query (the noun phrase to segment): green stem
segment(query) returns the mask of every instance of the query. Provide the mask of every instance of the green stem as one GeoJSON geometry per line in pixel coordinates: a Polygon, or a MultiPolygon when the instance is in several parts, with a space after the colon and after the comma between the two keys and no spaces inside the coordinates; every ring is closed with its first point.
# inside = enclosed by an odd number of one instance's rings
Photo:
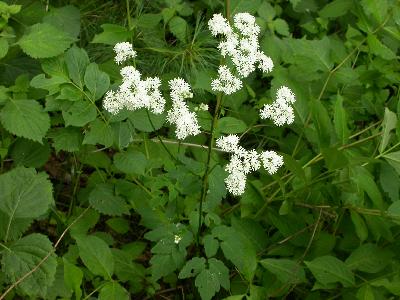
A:
{"type": "Polygon", "coordinates": [[[126,5],[127,17],[128,25],[128,29],[131,30],[133,26],[132,27],[132,22],[130,12],[130,7],[129,0],[126,0],[126,5]]]}
{"type": "Polygon", "coordinates": [[[5,244],[0,243],[0,246],[7,250],[8,252],[12,252],[11,249],[4,245],[5,244]]]}

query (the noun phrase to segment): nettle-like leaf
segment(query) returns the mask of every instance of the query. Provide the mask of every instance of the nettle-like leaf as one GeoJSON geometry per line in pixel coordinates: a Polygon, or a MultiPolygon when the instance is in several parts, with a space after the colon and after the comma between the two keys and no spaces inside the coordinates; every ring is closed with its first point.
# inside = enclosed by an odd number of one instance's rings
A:
{"type": "MultiPolygon", "coordinates": [[[[8,247],[10,251],[3,251],[3,257],[1,261],[2,269],[6,276],[9,283],[14,283],[21,277],[38,265],[46,255],[54,250],[51,243],[47,237],[41,234],[33,233],[13,243],[8,247]]],[[[40,297],[45,298],[48,287],[50,287],[54,280],[57,266],[56,256],[53,254],[48,257],[46,261],[41,264],[36,271],[19,284],[17,288],[24,294],[31,297],[39,296],[40,297]]]]}
{"type": "Polygon", "coordinates": [[[93,274],[101,276],[106,279],[110,279],[114,272],[114,260],[110,249],[106,243],[101,239],[95,236],[89,235],[78,235],[77,233],[74,237],[77,243],[79,250],[79,255],[85,265],[93,274]]]}
{"type": "Polygon", "coordinates": [[[104,121],[97,119],[96,119],[89,124],[90,130],[86,134],[83,141],[83,144],[90,144],[94,145],[98,144],[103,145],[106,147],[110,147],[113,143],[113,132],[110,125],[105,123],[104,121]]]}
{"type": "Polygon", "coordinates": [[[61,151],[61,150],[69,152],[73,152],[78,151],[82,144],[83,136],[80,129],[76,127],[68,127],[64,128],[57,128],[49,132],[48,137],[53,139],[53,146],[57,152],[61,151]]]}
{"type": "Polygon", "coordinates": [[[70,79],[82,89],[84,85],[84,77],[86,69],[90,62],[87,54],[85,50],[78,48],[74,46],[65,53],[65,61],[70,79]]]}
{"type": "Polygon", "coordinates": [[[41,105],[36,100],[10,100],[3,108],[0,112],[0,120],[5,129],[17,136],[22,137],[36,141],[41,142],[46,133],[50,127],[50,119],[48,113],[44,111],[41,105]]]}
{"type": "Polygon", "coordinates": [[[34,58],[46,58],[56,56],[64,52],[71,44],[75,39],[71,37],[68,33],[60,30],[54,26],[50,24],[46,23],[39,23],[41,24],[36,24],[30,27],[28,33],[25,34],[18,42],[19,45],[25,53],[34,58]]]}
{"type": "Polygon", "coordinates": [[[4,219],[0,224],[5,226],[0,232],[4,232],[5,240],[10,236],[16,236],[12,232],[15,223],[17,231],[22,231],[22,224],[27,225],[32,220],[39,217],[45,213],[54,202],[52,194],[52,185],[45,173],[36,173],[35,169],[29,168],[18,167],[0,176],[0,209],[7,219],[3,224],[4,219]]]}
{"type": "Polygon", "coordinates": [[[358,270],[362,272],[369,273],[377,273],[381,271],[392,261],[393,253],[389,250],[380,248],[373,244],[364,244],[354,250],[346,260],[345,263],[350,270],[358,270]]]}
{"type": "Polygon", "coordinates": [[[203,258],[195,257],[188,261],[184,266],[179,274],[179,278],[182,279],[196,276],[195,284],[198,289],[201,296],[202,300],[210,300],[219,291],[221,286],[228,291],[230,287],[229,274],[229,269],[220,260],[213,258],[208,259],[208,268],[206,268],[206,260],[203,258]]]}
{"type": "Polygon", "coordinates": [[[64,282],[66,287],[75,293],[75,298],[78,299],[76,300],[81,299],[82,293],[82,291],[80,287],[82,283],[83,275],[83,273],[81,269],[68,261],[67,259],[63,258],[64,274],[64,282]]]}
{"type": "Polygon", "coordinates": [[[102,184],[97,184],[90,194],[89,197],[89,201],[93,208],[101,213],[113,216],[119,216],[123,214],[129,214],[129,207],[126,202],[125,199],[120,196],[115,194],[115,188],[113,184],[109,183],[100,183],[102,184]]]}
{"type": "Polygon", "coordinates": [[[130,299],[128,291],[123,287],[121,285],[114,281],[105,284],[100,290],[98,299],[101,300],[128,300],[130,299]]]}
{"type": "Polygon", "coordinates": [[[269,259],[264,259],[260,261],[261,265],[276,276],[281,282],[286,283],[295,284],[303,282],[306,282],[306,278],[304,268],[298,263],[292,260],[286,259],[279,259],[267,258],[269,259]]]}

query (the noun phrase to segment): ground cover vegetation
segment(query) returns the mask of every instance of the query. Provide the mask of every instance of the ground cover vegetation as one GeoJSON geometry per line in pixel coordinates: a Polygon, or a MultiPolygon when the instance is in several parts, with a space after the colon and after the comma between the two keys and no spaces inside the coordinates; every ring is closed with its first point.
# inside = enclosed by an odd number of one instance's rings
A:
{"type": "Polygon", "coordinates": [[[63,1],[22,0],[0,2],[0,299],[249,299],[398,299],[400,295],[400,161],[399,90],[400,2],[396,0],[247,0],[63,1]]]}

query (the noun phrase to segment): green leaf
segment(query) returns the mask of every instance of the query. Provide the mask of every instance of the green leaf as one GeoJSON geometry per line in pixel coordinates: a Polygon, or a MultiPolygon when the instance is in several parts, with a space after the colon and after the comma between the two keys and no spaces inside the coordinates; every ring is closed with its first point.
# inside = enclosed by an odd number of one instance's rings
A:
{"type": "Polygon", "coordinates": [[[220,132],[228,134],[239,133],[246,131],[247,127],[246,123],[239,119],[237,119],[233,117],[224,117],[220,119],[219,118],[217,127],[220,132]]]}
{"type": "Polygon", "coordinates": [[[46,78],[45,74],[40,74],[32,78],[32,79],[30,83],[31,86],[35,88],[48,90],[50,96],[60,91],[60,86],[63,84],[69,82],[66,78],[58,76],[53,76],[50,78],[46,78]]]}
{"type": "Polygon", "coordinates": [[[361,246],[354,250],[346,260],[345,263],[350,270],[358,270],[367,273],[377,273],[383,270],[391,261],[393,254],[389,250],[380,248],[373,244],[368,244],[361,245],[361,246]]]}
{"type": "Polygon", "coordinates": [[[56,8],[51,8],[50,13],[49,11],[43,19],[43,23],[47,23],[52,25],[58,29],[68,34],[73,38],[77,38],[80,32],[80,13],[79,9],[71,5],[67,5],[62,7],[56,8]]]}
{"type": "Polygon", "coordinates": [[[79,151],[80,147],[82,144],[83,137],[80,129],[75,127],[68,127],[64,128],[56,128],[50,132],[49,131],[48,137],[53,139],[53,146],[57,152],[61,151],[61,150],[69,152],[74,152],[79,151]]]}
{"type": "Polygon", "coordinates": [[[183,268],[182,269],[179,274],[179,279],[183,279],[196,276],[198,274],[203,270],[205,269],[205,265],[206,261],[205,258],[201,257],[193,257],[191,260],[187,261],[183,268]]]}
{"type": "Polygon", "coordinates": [[[373,176],[369,172],[366,168],[361,167],[357,167],[352,169],[351,175],[351,179],[355,182],[360,189],[367,193],[367,194],[372,201],[375,207],[383,210],[385,205],[380,191],[373,176]]]}
{"type": "Polygon", "coordinates": [[[113,123],[111,124],[113,133],[113,142],[116,147],[121,150],[122,149],[127,147],[133,139],[134,132],[133,131],[133,127],[127,122],[116,122],[118,123],[113,123]]]}
{"type": "Polygon", "coordinates": [[[282,19],[278,18],[273,21],[274,30],[281,35],[286,36],[290,36],[289,27],[286,21],[282,19]]]}
{"type": "Polygon", "coordinates": [[[336,0],[327,4],[318,12],[321,17],[326,18],[336,18],[343,15],[347,14],[352,7],[353,6],[353,2],[352,1],[344,0],[336,0]]]}
{"type": "Polygon", "coordinates": [[[357,235],[361,241],[362,242],[366,240],[368,236],[368,229],[361,215],[354,211],[351,211],[351,219],[354,225],[355,229],[357,235]]]}
{"type": "Polygon", "coordinates": [[[305,263],[319,283],[323,285],[327,285],[333,283],[338,282],[342,283],[344,287],[349,287],[354,286],[355,282],[354,275],[347,266],[347,265],[340,260],[332,256],[323,256],[317,258],[312,261],[306,262],[305,263]]]}
{"type": "Polygon", "coordinates": [[[68,50],[65,54],[65,63],[66,63],[69,76],[75,84],[77,84],[83,90],[83,80],[86,69],[90,62],[87,54],[85,50],[78,48],[74,46],[68,50]]]}
{"type": "Polygon", "coordinates": [[[115,275],[123,282],[135,280],[139,280],[139,281],[145,277],[145,267],[140,264],[132,262],[132,256],[125,251],[117,249],[112,249],[112,251],[115,263],[115,275]]]}
{"type": "Polygon", "coordinates": [[[82,91],[73,85],[69,84],[61,87],[60,93],[56,98],[56,99],[72,101],[79,101],[83,99],[83,95],[84,95],[82,91]]]}
{"type": "Polygon", "coordinates": [[[395,169],[398,174],[400,174],[400,151],[395,151],[397,152],[392,152],[384,155],[381,157],[384,157],[389,164],[395,169]]]}
{"type": "Polygon", "coordinates": [[[195,285],[198,289],[202,300],[211,300],[214,295],[219,291],[221,286],[225,289],[228,290],[230,286],[229,275],[229,269],[221,261],[214,258],[208,260],[209,265],[209,269],[203,269],[197,276],[195,280],[195,285]]]}
{"type": "Polygon", "coordinates": [[[186,41],[187,29],[188,26],[186,21],[182,18],[178,16],[175,16],[168,22],[169,28],[173,35],[178,38],[181,42],[185,42],[186,41]]]}
{"type": "Polygon", "coordinates": [[[381,142],[379,146],[379,152],[382,153],[386,148],[389,142],[391,135],[391,131],[397,128],[397,115],[393,112],[392,112],[387,108],[385,108],[385,111],[383,123],[382,122],[383,133],[381,142]]]}
{"type": "Polygon", "coordinates": [[[92,43],[101,43],[109,45],[114,45],[120,42],[124,42],[128,40],[128,38],[133,34],[124,27],[119,25],[111,24],[103,24],[99,26],[103,29],[103,32],[95,35],[95,36],[92,41],[92,43]]]}
{"type": "Polygon", "coordinates": [[[388,214],[393,218],[393,222],[400,224],[400,200],[398,200],[396,201],[390,205],[387,211],[388,214]]]}
{"type": "Polygon", "coordinates": [[[1,59],[7,55],[9,49],[9,45],[6,39],[4,38],[0,38],[0,59],[1,59]]]}
{"type": "Polygon", "coordinates": [[[388,12],[388,4],[387,0],[382,0],[378,1],[372,0],[361,0],[360,3],[367,15],[373,16],[375,19],[379,24],[383,22],[388,12]]]}
{"type": "Polygon", "coordinates": [[[46,58],[56,56],[64,52],[70,45],[75,39],[73,38],[67,33],[58,29],[52,25],[45,23],[37,24],[30,27],[28,31],[17,43],[22,49],[25,53],[34,58],[46,58]]]}
{"type": "Polygon", "coordinates": [[[83,142],[83,144],[87,144],[96,145],[98,144],[103,145],[106,147],[110,147],[113,143],[113,132],[109,124],[104,123],[101,119],[96,119],[90,123],[89,126],[90,130],[86,133],[83,142]]]}
{"type": "Polygon", "coordinates": [[[74,126],[81,127],[92,121],[96,119],[97,111],[95,105],[88,101],[74,101],[67,109],[62,111],[62,115],[65,121],[65,126],[74,126]]]}
{"type": "Polygon", "coordinates": [[[49,116],[38,102],[34,100],[10,100],[3,108],[0,113],[0,120],[5,129],[15,135],[36,141],[41,143],[43,138],[50,127],[50,120],[49,116]]]}
{"type": "Polygon", "coordinates": [[[306,282],[305,272],[302,266],[292,260],[282,258],[278,259],[268,258],[269,259],[264,259],[260,261],[261,265],[276,276],[281,282],[291,284],[295,284],[303,282],[306,282]]]}
{"type": "Polygon", "coordinates": [[[386,46],[374,35],[370,34],[367,38],[367,43],[370,49],[371,53],[381,57],[382,58],[388,60],[392,60],[396,59],[396,55],[391,49],[386,46]]]}
{"type": "Polygon", "coordinates": [[[50,148],[48,143],[42,144],[28,140],[19,138],[14,144],[11,151],[11,156],[14,161],[15,165],[22,165],[26,167],[33,167],[38,168],[43,166],[48,161],[50,154],[50,148]]]}
{"type": "Polygon", "coordinates": [[[82,292],[80,285],[81,287],[83,277],[83,273],[81,269],[68,261],[67,259],[63,258],[64,272],[64,280],[65,286],[75,293],[75,299],[79,300],[80,298],[81,300],[82,292]]]}
{"type": "Polygon", "coordinates": [[[263,1],[263,2],[259,7],[257,11],[258,15],[265,20],[269,22],[271,22],[274,18],[276,15],[275,9],[274,8],[269,2],[265,1],[263,1]]]}
{"type": "Polygon", "coordinates": [[[380,178],[379,177],[380,184],[384,192],[388,195],[392,202],[398,201],[399,199],[400,185],[400,178],[395,169],[385,162],[381,164],[381,166],[379,174],[380,178]]]}
{"type": "Polygon", "coordinates": [[[115,281],[113,281],[105,284],[100,290],[98,299],[101,300],[128,300],[130,299],[128,291],[115,281]]]}
{"type": "Polygon", "coordinates": [[[112,218],[108,220],[107,219],[106,223],[111,229],[120,234],[124,234],[128,232],[130,228],[130,222],[127,220],[123,218],[112,218]]]}
{"type": "Polygon", "coordinates": [[[207,235],[203,237],[203,242],[206,255],[208,258],[213,257],[217,252],[219,248],[219,244],[218,240],[214,239],[212,235],[207,235]]]}
{"type": "Polygon", "coordinates": [[[45,213],[54,202],[52,194],[52,186],[45,173],[36,173],[35,169],[19,167],[1,175],[0,176],[0,210],[9,217],[6,230],[5,240],[7,240],[8,233],[13,224],[20,219],[29,219],[31,220],[39,217],[45,213]]]}
{"type": "Polygon", "coordinates": [[[101,98],[109,88],[110,82],[109,76],[104,72],[99,70],[98,65],[94,63],[90,63],[87,68],[85,72],[84,79],[85,84],[89,91],[91,95],[93,100],[97,100],[101,98]]]}
{"type": "Polygon", "coordinates": [[[97,184],[90,194],[89,197],[89,202],[93,207],[95,209],[101,213],[106,214],[112,216],[119,216],[123,214],[129,214],[129,207],[126,202],[122,197],[115,195],[114,185],[107,183],[101,183],[97,184]]]}
{"type": "Polygon", "coordinates": [[[347,115],[345,110],[343,106],[343,98],[342,96],[338,94],[337,97],[334,108],[334,125],[336,134],[341,144],[346,144],[348,140],[350,133],[350,132],[347,125],[347,115]]]}
{"type": "Polygon", "coordinates": [[[148,162],[146,156],[142,152],[131,150],[129,150],[126,152],[117,153],[114,157],[114,163],[117,169],[127,174],[135,174],[144,175],[148,162]]]}
{"type": "Polygon", "coordinates": [[[101,239],[95,236],[89,235],[75,235],[74,237],[77,243],[79,250],[79,254],[82,260],[85,265],[93,274],[101,276],[106,279],[110,279],[113,274],[114,270],[114,260],[111,251],[106,243],[101,239]]]}
{"type": "Polygon", "coordinates": [[[213,229],[213,236],[221,240],[220,246],[226,258],[233,262],[234,264],[247,280],[252,280],[256,270],[257,266],[257,256],[254,247],[250,241],[243,235],[238,233],[234,228],[225,226],[218,226],[213,229]]]}
{"type": "Polygon", "coordinates": [[[330,134],[332,131],[332,127],[329,115],[325,107],[320,101],[315,100],[311,102],[312,108],[312,117],[318,136],[318,140],[321,148],[322,147],[326,147],[330,145],[330,141],[331,137],[330,134]]]}
{"type": "MultiPolygon", "coordinates": [[[[10,251],[3,252],[3,257],[1,261],[2,266],[2,270],[6,276],[9,283],[14,283],[19,279],[38,265],[47,255],[53,251],[53,248],[51,243],[47,237],[41,234],[33,233],[15,242],[9,246],[10,251]]],[[[46,297],[47,290],[52,284],[54,280],[57,266],[56,256],[52,253],[37,269],[37,270],[19,284],[17,288],[24,294],[33,298],[39,297],[44,298],[46,297]]]]}
{"type": "Polygon", "coordinates": [[[134,127],[140,131],[148,132],[152,132],[161,128],[165,122],[166,118],[166,114],[154,114],[150,112],[148,112],[149,116],[150,116],[150,120],[145,109],[140,109],[138,110],[129,112],[129,114],[128,119],[133,123],[134,127]]]}
{"type": "Polygon", "coordinates": [[[358,300],[375,300],[374,292],[372,287],[368,284],[367,284],[365,285],[364,285],[358,290],[356,295],[358,300]]]}

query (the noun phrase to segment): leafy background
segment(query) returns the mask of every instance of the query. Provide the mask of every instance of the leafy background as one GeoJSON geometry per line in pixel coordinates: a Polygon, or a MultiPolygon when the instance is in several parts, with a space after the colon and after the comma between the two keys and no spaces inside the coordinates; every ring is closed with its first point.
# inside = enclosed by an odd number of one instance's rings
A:
{"type": "Polygon", "coordinates": [[[0,261],[0,299],[252,299],[280,298],[301,299],[396,299],[400,296],[399,251],[400,217],[399,80],[400,1],[394,0],[321,0],[191,1],[169,0],[145,1],[34,1],[0,1],[0,261]],[[260,41],[261,49],[275,61],[274,71],[266,77],[257,73],[246,79],[242,90],[226,98],[214,135],[237,133],[247,148],[274,149],[284,156],[285,166],[272,177],[263,172],[250,176],[243,197],[228,196],[224,184],[226,155],[216,150],[211,152],[210,173],[206,176],[207,147],[216,98],[210,88],[210,78],[215,76],[220,57],[206,24],[212,13],[227,12],[231,15],[245,11],[255,15],[262,30],[260,41]],[[139,55],[134,64],[147,76],[160,76],[164,82],[176,76],[184,77],[194,89],[193,108],[202,103],[209,103],[209,112],[198,112],[203,134],[178,143],[163,116],[147,115],[146,111],[127,112],[112,117],[101,106],[103,94],[120,83],[118,66],[113,62],[112,45],[122,41],[132,42],[139,55]],[[258,118],[258,109],[272,101],[276,89],[283,84],[289,86],[297,95],[295,123],[288,127],[278,128],[258,118]],[[204,203],[198,206],[203,186],[208,190],[204,203]]]}

